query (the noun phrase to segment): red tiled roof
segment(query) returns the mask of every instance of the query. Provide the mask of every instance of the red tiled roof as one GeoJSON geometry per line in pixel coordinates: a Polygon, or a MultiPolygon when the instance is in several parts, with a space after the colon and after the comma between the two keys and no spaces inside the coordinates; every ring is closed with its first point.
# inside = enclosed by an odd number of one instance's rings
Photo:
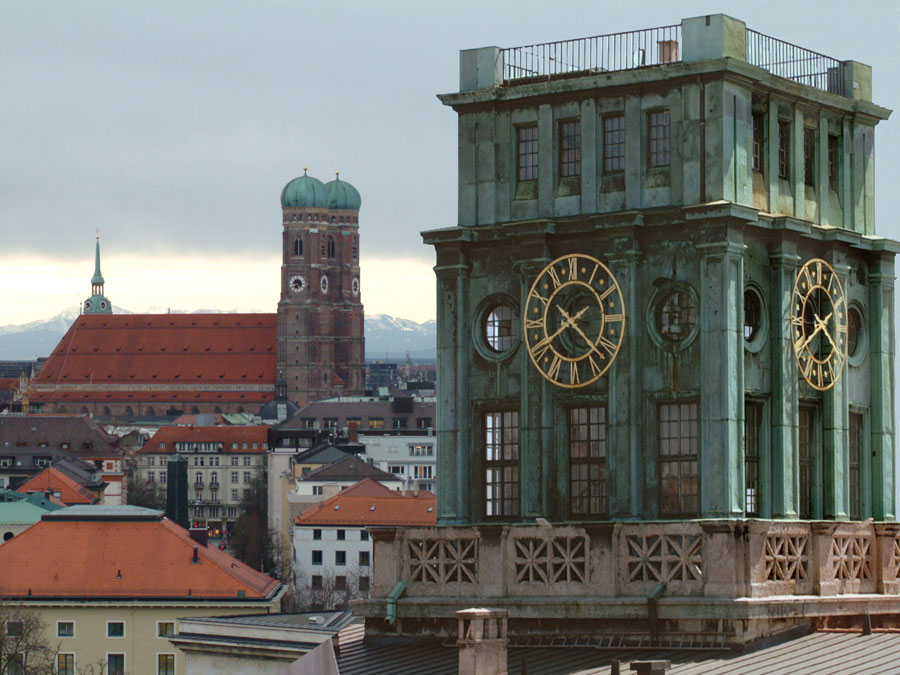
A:
{"type": "Polygon", "coordinates": [[[255,454],[266,454],[269,425],[259,425],[255,426],[171,426],[161,427],[137,453],[175,453],[175,444],[179,442],[222,442],[222,453],[255,454]],[[165,447],[161,448],[160,443],[165,443],[165,447]]]}
{"type": "Polygon", "coordinates": [[[371,485],[363,486],[364,480],[319,504],[308,509],[295,518],[295,524],[305,526],[319,525],[332,526],[431,526],[436,525],[436,499],[434,494],[426,491],[419,491],[417,496],[407,495],[386,489],[388,494],[377,494],[371,485]]]}
{"type": "Polygon", "coordinates": [[[97,496],[92,492],[56,468],[50,467],[40,472],[17,488],[18,492],[25,494],[33,492],[42,493],[49,491],[53,493],[59,492],[59,500],[66,505],[83,504],[92,504],[98,501],[97,496]]]}
{"type": "Polygon", "coordinates": [[[279,582],[246,566],[223,551],[198,545],[183,528],[166,519],[152,521],[104,520],[85,520],[73,521],[48,519],[41,521],[0,547],[0,596],[11,597],[167,598],[178,597],[200,600],[206,598],[237,599],[241,591],[247,599],[267,598],[277,589],[279,582]],[[195,549],[198,553],[199,563],[191,562],[195,549]]]}
{"type": "Polygon", "coordinates": [[[121,385],[152,385],[155,400],[212,400],[257,402],[272,399],[267,387],[274,387],[275,367],[276,314],[110,315],[83,315],[76,320],[32,381],[32,400],[66,400],[59,394],[68,394],[71,400],[96,399],[98,393],[112,401],[151,400],[143,391],[123,391],[121,385]],[[48,391],[49,385],[89,385],[92,391],[48,391]],[[267,386],[263,391],[229,391],[234,385],[267,386]],[[201,393],[182,389],[183,385],[202,385],[209,390],[201,393]],[[217,385],[230,385],[220,390],[221,400],[214,394],[217,385]],[[117,386],[104,391],[106,384],[117,386]]]}

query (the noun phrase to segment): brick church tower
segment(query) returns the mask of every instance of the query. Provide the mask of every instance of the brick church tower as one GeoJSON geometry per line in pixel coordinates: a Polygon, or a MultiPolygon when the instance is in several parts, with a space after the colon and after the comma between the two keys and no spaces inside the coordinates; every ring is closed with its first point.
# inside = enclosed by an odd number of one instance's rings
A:
{"type": "Polygon", "coordinates": [[[283,215],[283,262],[281,270],[281,291],[277,314],[277,376],[289,399],[301,404],[338,395],[356,395],[364,393],[364,315],[360,289],[358,215],[361,199],[355,187],[337,177],[326,185],[304,171],[304,175],[289,182],[281,193],[283,215]]]}

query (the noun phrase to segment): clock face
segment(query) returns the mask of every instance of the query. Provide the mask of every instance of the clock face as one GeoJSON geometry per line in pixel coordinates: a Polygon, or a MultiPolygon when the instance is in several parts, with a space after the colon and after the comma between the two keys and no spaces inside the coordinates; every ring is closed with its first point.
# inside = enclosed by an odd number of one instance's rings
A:
{"type": "Polygon", "coordinates": [[[304,277],[299,275],[295,275],[290,278],[290,282],[289,282],[291,291],[295,293],[299,293],[303,291],[306,287],[306,283],[304,277]]]}
{"type": "Polygon", "coordinates": [[[327,275],[323,275],[320,279],[320,284],[321,292],[325,295],[328,291],[329,284],[328,280],[327,275]]]}
{"type": "Polygon", "coordinates": [[[795,357],[802,377],[816,390],[823,391],[832,388],[840,377],[847,355],[847,305],[842,285],[838,276],[827,261],[820,259],[811,259],[799,270],[792,294],[790,323],[791,337],[795,357]]]}
{"type": "Polygon", "coordinates": [[[618,353],[625,331],[624,303],[620,287],[612,273],[600,260],[584,254],[570,254],[554,260],[537,275],[528,294],[523,322],[525,341],[531,362],[546,379],[560,387],[573,389],[589,385],[606,373],[618,353]]]}
{"type": "Polygon", "coordinates": [[[358,296],[360,291],[360,283],[358,277],[353,277],[351,284],[351,291],[354,296],[358,296]]]}

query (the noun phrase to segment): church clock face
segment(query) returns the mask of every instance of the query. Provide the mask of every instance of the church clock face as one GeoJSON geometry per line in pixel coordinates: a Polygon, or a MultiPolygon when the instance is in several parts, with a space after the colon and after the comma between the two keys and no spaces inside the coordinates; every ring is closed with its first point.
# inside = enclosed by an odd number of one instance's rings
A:
{"type": "Polygon", "coordinates": [[[586,254],[570,254],[552,261],[536,277],[528,294],[523,321],[525,342],[531,362],[544,378],[560,387],[574,389],[591,384],[606,373],[618,354],[625,331],[624,303],[620,287],[612,272],[600,261],[586,254]]]}
{"type": "Polygon", "coordinates": [[[847,356],[847,305],[842,285],[838,276],[829,263],[821,259],[811,259],[799,270],[792,294],[790,324],[790,331],[794,354],[801,374],[808,384],[816,390],[824,391],[833,387],[841,375],[847,356]]]}
{"type": "Polygon", "coordinates": [[[304,277],[299,275],[295,275],[290,278],[290,290],[295,293],[299,293],[303,291],[306,287],[306,283],[304,277]]]}
{"type": "Polygon", "coordinates": [[[320,279],[320,289],[323,294],[327,294],[329,286],[329,283],[327,275],[322,275],[320,279]]]}
{"type": "Polygon", "coordinates": [[[353,296],[358,296],[360,291],[360,283],[358,278],[354,277],[351,282],[351,291],[353,296]]]}

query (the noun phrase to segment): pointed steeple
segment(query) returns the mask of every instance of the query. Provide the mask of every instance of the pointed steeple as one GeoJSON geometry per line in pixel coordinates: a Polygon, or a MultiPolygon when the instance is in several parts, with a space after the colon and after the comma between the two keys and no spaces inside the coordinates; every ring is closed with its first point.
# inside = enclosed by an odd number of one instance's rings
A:
{"type": "Polygon", "coordinates": [[[96,237],[95,260],[95,270],[91,281],[92,285],[101,285],[100,294],[102,294],[102,287],[105,282],[101,273],[99,239],[99,229],[96,237]]]}
{"type": "Polygon", "coordinates": [[[90,298],[84,301],[83,306],[84,313],[89,314],[112,314],[112,309],[111,304],[104,294],[104,286],[105,282],[101,273],[99,239],[99,231],[98,229],[95,250],[95,267],[94,274],[91,280],[92,294],[90,298]]]}

